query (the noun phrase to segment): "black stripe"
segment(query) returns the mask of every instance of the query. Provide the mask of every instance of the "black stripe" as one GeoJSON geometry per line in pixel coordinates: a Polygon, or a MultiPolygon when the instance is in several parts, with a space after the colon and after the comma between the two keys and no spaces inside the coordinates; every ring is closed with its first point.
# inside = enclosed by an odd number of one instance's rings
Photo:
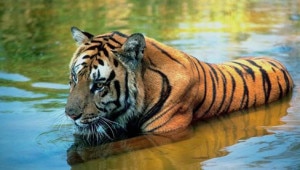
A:
{"type": "Polygon", "coordinates": [[[94,50],[99,47],[97,46],[99,45],[95,45],[91,46],[84,50],[85,51],[94,50]]]}
{"type": "Polygon", "coordinates": [[[271,61],[267,61],[267,62],[278,69],[279,69],[279,67],[271,61]]]}
{"type": "Polygon", "coordinates": [[[252,68],[244,64],[240,63],[236,61],[231,62],[234,63],[242,67],[247,73],[251,75],[253,81],[255,81],[255,74],[252,68]]]}
{"type": "Polygon", "coordinates": [[[281,69],[282,73],[283,73],[286,85],[286,93],[284,94],[288,94],[290,92],[291,84],[290,86],[290,81],[288,77],[287,72],[283,69],[281,69]]]}
{"type": "Polygon", "coordinates": [[[114,112],[119,109],[121,105],[120,100],[120,94],[121,88],[120,90],[120,85],[119,81],[114,81],[114,85],[117,95],[116,100],[110,101],[105,104],[109,104],[112,103],[117,107],[113,109],[111,114],[109,116],[111,120],[115,120],[118,116],[119,118],[120,113],[121,114],[125,112],[114,112]]]}
{"type": "Polygon", "coordinates": [[[125,105],[130,105],[130,103],[128,103],[129,95],[130,95],[129,92],[128,77],[128,73],[126,70],[125,79],[125,103],[126,101],[125,105]]]}
{"type": "Polygon", "coordinates": [[[218,81],[218,75],[214,67],[210,64],[208,64],[208,65],[210,69],[213,73],[218,83],[219,79],[218,81]]]}
{"type": "Polygon", "coordinates": [[[119,64],[117,60],[114,58],[113,61],[115,67],[118,67],[118,63],[119,64]]]}
{"type": "MultiPolygon", "coordinates": [[[[166,125],[174,116],[175,115],[177,114],[173,114],[168,120],[163,122],[158,126],[150,130],[149,132],[152,132],[166,125]]],[[[155,118],[157,119],[161,118],[161,115],[162,116],[170,110],[173,108],[169,108],[168,110],[164,110],[164,112],[162,112],[159,116],[159,117],[155,118]]]]}
{"type": "Polygon", "coordinates": [[[265,103],[267,103],[270,97],[271,91],[272,86],[271,83],[268,73],[266,72],[267,71],[261,68],[260,70],[262,74],[263,82],[265,83],[263,83],[265,98],[265,103]]]}
{"type": "Polygon", "coordinates": [[[106,48],[102,48],[102,50],[104,54],[108,59],[109,55],[109,54],[106,48]]]}
{"type": "Polygon", "coordinates": [[[98,58],[97,60],[100,65],[104,66],[104,63],[102,59],[98,58]]]}
{"type": "Polygon", "coordinates": [[[87,39],[91,39],[95,36],[87,32],[83,31],[82,32],[83,34],[89,38],[87,39]]]}
{"type": "Polygon", "coordinates": [[[108,79],[107,78],[107,83],[111,82],[115,77],[115,73],[114,70],[112,71],[111,72],[108,79]]]}
{"type": "MultiPolygon", "coordinates": [[[[94,80],[100,80],[104,78],[101,78],[101,73],[100,73],[100,69],[97,70],[97,75],[95,75],[95,73],[93,74],[93,78],[94,80]]],[[[105,79],[105,78],[104,79],[105,79]]]]}
{"type": "Polygon", "coordinates": [[[283,92],[282,87],[280,83],[279,78],[277,77],[279,89],[280,90],[279,97],[280,98],[284,97],[283,96],[283,92]]]}
{"type": "Polygon", "coordinates": [[[253,106],[256,106],[256,95],[255,93],[254,103],[253,101],[253,106]]]}
{"type": "Polygon", "coordinates": [[[86,55],[81,58],[83,59],[92,58],[88,55],[86,55]]]}
{"type": "Polygon", "coordinates": [[[120,87],[120,83],[117,79],[115,82],[114,80],[114,84],[117,96],[117,100],[115,102],[116,106],[119,107],[121,106],[119,105],[121,105],[119,100],[120,98],[121,91],[120,87]]]}
{"type": "MultiPolygon", "coordinates": [[[[113,100],[105,102],[100,102],[104,105],[113,104],[117,106],[118,107],[114,110],[117,110],[119,106],[120,107],[121,106],[119,101],[119,97],[117,100],[113,100]]],[[[113,119],[119,116],[120,115],[114,116],[116,112],[114,113],[112,113],[109,115],[110,119],[113,119]]]]}
{"type": "Polygon", "coordinates": [[[221,103],[218,109],[217,110],[217,114],[221,113],[221,110],[224,104],[226,98],[227,88],[227,80],[225,76],[219,68],[217,66],[217,68],[219,71],[221,75],[222,82],[223,88],[223,94],[221,103]]]}
{"type": "MultiPolygon", "coordinates": [[[[114,120],[120,116],[120,115],[125,114],[126,114],[126,113],[129,108],[131,104],[132,103],[128,103],[129,94],[128,79],[128,74],[126,71],[125,78],[125,95],[124,106],[121,110],[117,111],[115,111],[109,115],[110,120],[114,120]]],[[[117,92],[118,100],[120,99],[120,94],[121,90],[120,89],[120,85],[118,81],[118,85],[115,85],[116,90],[119,89],[117,92]]],[[[120,106],[121,106],[120,100],[119,102],[120,106]]],[[[117,104],[116,102],[115,104],[117,104]]]]}
{"type": "MultiPolygon", "coordinates": [[[[198,80],[200,80],[200,75],[201,77],[197,63],[195,63],[192,59],[191,61],[194,65],[197,71],[198,75],[198,80]]],[[[187,58],[190,58],[188,55],[187,58]]],[[[193,59],[195,59],[194,57],[193,59]]]]}
{"type": "MultiPolygon", "coordinates": [[[[140,119],[139,124],[140,125],[142,125],[152,117],[158,113],[161,109],[165,102],[168,98],[172,90],[172,88],[168,79],[166,75],[160,71],[158,70],[152,69],[154,68],[148,68],[152,71],[159,74],[162,78],[162,82],[161,86],[162,88],[161,90],[159,99],[157,103],[155,103],[153,107],[140,119]]],[[[156,120],[152,120],[151,122],[148,122],[146,126],[147,126],[156,120]]],[[[161,115],[157,118],[159,118],[164,115],[161,115]]],[[[156,129],[152,129],[153,132],[156,129]]]]}
{"type": "Polygon", "coordinates": [[[154,63],[153,62],[149,57],[148,59],[150,63],[151,65],[151,66],[156,67],[158,66],[154,63]]]}
{"type": "Polygon", "coordinates": [[[204,92],[202,101],[194,108],[194,112],[200,109],[200,108],[203,104],[205,101],[207,93],[207,82],[206,73],[204,67],[203,67],[201,62],[197,60],[197,61],[203,72],[204,80],[203,84],[204,82],[204,92]]]}
{"type": "Polygon", "coordinates": [[[115,39],[116,38],[110,37],[110,40],[118,44],[119,44],[120,48],[123,44],[115,39]]]}
{"type": "Polygon", "coordinates": [[[227,113],[229,111],[231,104],[233,100],[235,90],[236,86],[236,83],[234,78],[231,74],[231,73],[227,71],[229,76],[230,76],[231,80],[232,88],[231,92],[230,99],[229,98],[227,107],[224,112],[227,113]]]}
{"type": "Polygon", "coordinates": [[[153,43],[150,43],[159,50],[161,50],[159,51],[168,57],[172,60],[179,64],[183,66],[181,62],[172,57],[173,56],[168,53],[168,52],[161,48],[157,45],[153,43]]]}
{"type": "Polygon", "coordinates": [[[272,60],[274,61],[266,61],[269,63],[273,66],[277,68],[278,69],[285,68],[284,65],[283,66],[280,62],[276,62],[276,60],[272,60]],[[275,62],[280,66],[278,66],[273,62],[275,62]]]}
{"type": "Polygon", "coordinates": [[[251,60],[246,60],[250,63],[258,68],[259,68],[262,78],[263,86],[264,93],[265,99],[265,103],[267,103],[269,99],[271,92],[271,82],[268,74],[267,71],[262,68],[262,66],[258,65],[255,61],[251,60]]]}
{"type": "Polygon", "coordinates": [[[99,35],[95,36],[95,37],[94,41],[95,40],[102,38],[103,39],[112,35],[99,35]]]}
{"type": "Polygon", "coordinates": [[[215,79],[211,71],[213,70],[209,71],[210,77],[211,75],[212,85],[212,93],[213,97],[212,95],[212,100],[209,107],[204,113],[204,115],[208,114],[212,107],[215,103],[216,95],[216,87],[217,89],[215,79]]]}
{"type": "MultiPolygon", "coordinates": [[[[199,62],[196,58],[192,57],[189,57],[187,54],[183,53],[186,57],[187,58],[189,59],[192,64],[193,62],[193,64],[197,71],[197,75],[198,79],[197,78],[198,82],[198,85],[201,86],[199,85],[203,82],[200,82],[200,78],[201,76],[198,66],[199,68],[198,64],[196,64],[199,62]],[[195,60],[198,62],[196,63],[195,61],[193,60],[195,60]]],[[[198,87],[197,94],[198,95],[199,95],[199,88],[198,86],[197,89],[198,87]]],[[[197,109],[193,108],[193,114],[196,110],[197,109]]],[[[199,97],[197,96],[196,96],[197,99],[199,97]]]]}
{"type": "Polygon", "coordinates": [[[249,92],[248,87],[246,83],[245,79],[243,75],[243,72],[236,67],[233,67],[240,77],[242,79],[243,83],[243,89],[244,89],[241,102],[240,107],[240,109],[242,109],[249,106],[249,92]]]}
{"type": "Polygon", "coordinates": [[[81,76],[82,76],[88,71],[85,69],[89,67],[86,65],[84,65],[82,69],[78,72],[78,77],[81,76]]]}
{"type": "Polygon", "coordinates": [[[115,49],[116,47],[109,43],[106,43],[107,46],[112,49],[115,49]]]}
{"type": "Polygon", "coordinates": [[[95,39],[91,40],[91,43],[98,43],[100,47],[101,45],[102,47],[103,40],[98,40],[100,38],[105,38],[103,37],[95,37],[98,38],[98,39],[95,39]]]}
{"type": "MultiPolygon", "coordinates": [[[[99,78],[99,76],[98,76],[98,78],[94,79],[94,82],[101,82],[106,80],[106,78],[102,77],[99,78]]],[[[100,73],[100,72],[99,72],[100,73]]],[[[99,74],[98,75],[99,75],[99,74]]]]}
{"type": "Polygon", "coordinates": [[[108,111],[104,108],[98,108],[99,110],[103,112],[108,113],[108,111]]]}
{"type": "Polygon", "coordinates": [[[101,96],[102,98],[106,96],[108,93],[108,91],[106,90],[104,91],[103,92],[101,96]]]}
{"type": "MultiPolygon", "coordinates": [[[[115,35],[116,34],[122,37],[127,38],[128,36],[127,35],[117,31],[114,31],[112,34],[113,37],[115,35]]],[[[112,38],[112,37],[111,37],[111,38],[112,38]]]]}
{"type": "Polygon", "coordinates": [[[99,111],[107,113],[109,112],[104,108],[99,107],[96,103],[95,105],[96,107],[99,111]]]}
{"type": "Polygon", "coordinates": [[[108,41],[110,39],[108,38],[110,37],[107,36],[103,37],[104,42],[105,41],[108,41]]]}

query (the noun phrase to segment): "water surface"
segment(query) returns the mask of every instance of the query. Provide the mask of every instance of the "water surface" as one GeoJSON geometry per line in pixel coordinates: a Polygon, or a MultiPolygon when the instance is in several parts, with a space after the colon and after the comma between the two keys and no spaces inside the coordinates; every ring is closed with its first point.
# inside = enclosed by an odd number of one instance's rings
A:
{"type": "Polygon", "coordinates": [[[239,169],[243,168],[266,169],[300,169],[300,163],[300,70],[300,0],[281,1],[277,0],[247,1],[219,0],[215,1],[193,0],[182,1],[154,0],[145,1],[127,0],[113,1],[109,0],[81,1],[58,0],[47,1],[25,0],[0,2],[0,120],[0,155],[1,169],[141,169],[213,169],[230,168],[239,169]],[[75,26],[92,33],[103,33],[117,30],[127,33],[140,32],[192,55],[203,61],[217,63],[247,56],[270,56],[284,63],[292,75],[295,85],[292,95],[266,106],[233,113],[213,119],[199,122],[171,139],[163,136],[148,136],[93,148],[74,145],[74,125],[64,114],[64,107],[68,93],[68,67],[69,61],[76,47],[70,33],[70,26],[75,26]],[[142,143],[147,144],[146,148],[138,144],[142,143]]]}

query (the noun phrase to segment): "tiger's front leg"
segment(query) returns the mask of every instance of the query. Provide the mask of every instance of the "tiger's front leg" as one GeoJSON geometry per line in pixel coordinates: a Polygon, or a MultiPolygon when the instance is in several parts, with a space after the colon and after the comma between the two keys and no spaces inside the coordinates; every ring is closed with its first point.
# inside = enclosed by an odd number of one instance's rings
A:
{"type": "Polygon", "coordinates": [[[143,132],[147,132],[162,133],[171,131],[185,128],[189,126],[192,120],[193,116],[192,112],[191,107],[187,106],[183,106],[179,104],[177,105],[172,106],[174,107],[169,107],[163,110],[157,114],[145,123],[143,124],[142,129],[143,132]]]}

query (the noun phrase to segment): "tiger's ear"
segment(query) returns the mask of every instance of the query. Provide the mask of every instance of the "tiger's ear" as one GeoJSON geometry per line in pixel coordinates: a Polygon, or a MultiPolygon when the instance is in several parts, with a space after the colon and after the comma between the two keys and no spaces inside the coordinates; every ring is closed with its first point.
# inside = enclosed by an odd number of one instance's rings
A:
{"type": "Polygon", "coordinates": [[[71,26],[71,31],[73,38],[76,42],[78,46],[89,41],[93,38],[93,35],[87,32],[84,32],[79,29],[78,28],[73,26],[72,28],[71,26]]]}
{"type": "Polygon", "coordinates": [[[135,70],[141,62],[142,59],[144,54],[144,51],[146,44],[144,36],[140,33],[135,33],[128,37],[124,44],[122,45],[121,49],[117,50],[113,50],[113,51],[118,58],[125,64],[130,68],[133,70],[135,70]]]}

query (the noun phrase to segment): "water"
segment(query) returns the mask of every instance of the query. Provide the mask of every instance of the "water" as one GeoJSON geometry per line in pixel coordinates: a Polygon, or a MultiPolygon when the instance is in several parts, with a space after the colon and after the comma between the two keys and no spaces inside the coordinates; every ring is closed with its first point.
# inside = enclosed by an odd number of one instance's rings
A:
{"type": "Polygon", "coordinates": [[[0,169],[7,169],[147,169],[248,169],[300,169],[300,162],[300,94],[300,20],[300,0],[281,1],[277,0],[249,1],[206,1],[198,0],[178,1],[157,0],[141,1],[129,0],[113,1],[109,0],[93,1],[55,1],[20,0],[0,2],[0,107],[0,169]],[[197,57],[202,61],[218,63],[238,58],[240,56],[270,56],[279,60],[285,64],[292,75],[296,86],[292,95],[266,106],[239,112],[206,121],[201,121],[184,131],[170,138],[159,136],[147,136],[92,148],[74,145],[74,128],[71,121],[64,115],[64,107],[68,93],[68,67],[69,61],[76,47],[70,33],[70,26],[76,26],[92,33],[103,33],[117,30],[127,33],[140,32],[197,57]]]}

